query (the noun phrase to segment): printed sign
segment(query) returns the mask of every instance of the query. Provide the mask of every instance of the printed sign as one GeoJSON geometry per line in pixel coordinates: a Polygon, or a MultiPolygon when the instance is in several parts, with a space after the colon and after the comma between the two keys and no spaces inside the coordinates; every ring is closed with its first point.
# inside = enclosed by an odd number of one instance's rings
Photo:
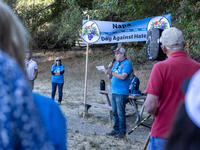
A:
{"type": "Polygon", "coordinates": [[[170,27],[171,25],[171,14],[166,14],[168,15],[164,15],[153,17],[147,18],[129,22],[115,22],[101,21],[87,20],[83,20],[82,33],[83,44],[84,43],[95,44],[116,43],[129,42],[146,41],[147,39],[147,31],[151,28],[155,28],[166,29],[170,27]]]}

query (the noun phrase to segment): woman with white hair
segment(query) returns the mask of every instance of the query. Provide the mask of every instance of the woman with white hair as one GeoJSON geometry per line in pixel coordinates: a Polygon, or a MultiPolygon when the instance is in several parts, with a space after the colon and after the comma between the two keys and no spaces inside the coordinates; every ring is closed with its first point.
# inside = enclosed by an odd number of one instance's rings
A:
{"type": "Polygon", "coordinates": [[[31,149],[34,150],[50,150],[54,149],[51,141],[47,134],[41,118],[37,109],[32,95],[32,91],[27,79],[22,68],[24,68],[24,60],[25,48],[27,48],[27,40],[28,35],[25,29],[17,17],[8,5],[7,5],[0,0],[0,92],[0,144],[0,149],[5,150],[31,149]]]}
{"type": "Polygon", "coordinates": [[[58,100],[59,104],[61,104],[62,98],[62,91],[64,83],[64,76],[63,76],[65,69],[63,64],[61,64],[62,61],[60,57],[57,57],[55,60],[55,64],[53,65],[51,70],[52,76],[52,99],[54,99],[56,93],[56,89],[58,85],[59,96],[58,100]]]}

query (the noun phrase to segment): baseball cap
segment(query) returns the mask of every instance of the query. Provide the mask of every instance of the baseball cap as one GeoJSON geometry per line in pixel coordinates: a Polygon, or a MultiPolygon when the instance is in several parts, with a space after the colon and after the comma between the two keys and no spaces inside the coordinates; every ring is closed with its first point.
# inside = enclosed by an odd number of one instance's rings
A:
{"type": "Polygon", "coordinates": [[[199,118],[200,114],[200,83],[199,85],[200,77],[200,70],[198,70],[192,77],[191,79],[186,80],[185,85],[183,83],[183,86],[187,86],[187,89],[185,97],[185,105],[186,111],[189,117],[194,123],[195,124],[200,128],[200,116],[199,118]],[[188,84],[186,83],[187,81],[188,83],[188,84]]]}
{"type": "Polygon", "coordinates": [[[182,47],[185,42],[182,32],[178,29],[174,27],[170,27],[172,28],[165,29],[162,33],[160,40],[161,43],[169,49],[178,49],[182,47]]]}
{"type": "Polygon", "coordinates": [[[61,60],[61,58],[59,57],[57,57],[56,60],[61,60]]]}
{"type": "Polygon", "coordinates": [[[126,50],[124,48],[120,47],[117,48],[117,49],[112,52],[115,52],[126,53],[126,50]]]}

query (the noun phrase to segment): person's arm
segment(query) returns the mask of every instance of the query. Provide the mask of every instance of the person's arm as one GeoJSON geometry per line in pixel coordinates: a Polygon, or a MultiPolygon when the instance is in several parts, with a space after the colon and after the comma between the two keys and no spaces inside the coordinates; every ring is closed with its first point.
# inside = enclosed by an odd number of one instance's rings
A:
{"type": "Polygon", "coordinates": [[[128,73],[117,74],[117,73],[112,72],[112,76],[122,80],[124,80],[128,77],[128,73]]]}
{"type": "Polygon", "coordinates": [[[34,68],[34,76],[33,80],[35,80],[36,79],[38,74],[38,69],[37,64],[38,63],[34,62],[35,63],[34,68]]]}
{"type": "Polygon", "coordinates": [[[107,69],[109,70],[105,69],[103,70],[106,75],[107,75],[108,79],[111,79],[112,77],[111,73],[111,69],[107,69]]]}
{"type": "Polygon", "coordinates": [[[60,75],[63,75],[65,71],[63,69],[61,72],[60,70],[60,75]]]}
{"type": "Polygon", "coordinates": [[[35,75],[33,79],[34,81],[37,77],[38,73],[38,69],[35,69],[34,72],[35,75]]]}
{"type": "Polygon", "coordinates": [[[63,75],[65,71],[64,65],[62,65],[61,68],[62,68],[60,72],[60,75],[63,75]]]}
{"type": "Polygon", "coordinates": [[[147,94],[147,98],[145,102],[145,108],[148,113],[154,115],[156,115],[157,109],[157,104],[158,96],[151,94],[147,94]]]}
{"type": "Polygon", "coordinates": [[[55,75],[54,71],[51,71],[51,74],[54,75],[55,75]]]}
{"type": "Polygon", "coordinates": [[[106,70],[108,69],[104,69],[104,72],[108,77],[110,80],[112,76],[122,80],[124,80],[128,77],[128,73],[117,74],[117,73],[112,72],[113,63],[111,62],[108,67],[110,69],[106,70]]]}
{"type": "Polygon", "coordinates": [[[113,65],[112,61],[108,66],[109,69],[108,70],[106,69],[103,70],[106,75],[107,75],[108,79],[111,79],[112,77],[111,72],[113,65]]]}
{"type": "Polygon", "coordinates": [[[111,72],[110,68],[109,70],[104,69],[104,72],[108,77],[110,80],[112,76],[122,80],[124,80],[128,77],[128,73],[116,74],[118,73],[111,72]]]}

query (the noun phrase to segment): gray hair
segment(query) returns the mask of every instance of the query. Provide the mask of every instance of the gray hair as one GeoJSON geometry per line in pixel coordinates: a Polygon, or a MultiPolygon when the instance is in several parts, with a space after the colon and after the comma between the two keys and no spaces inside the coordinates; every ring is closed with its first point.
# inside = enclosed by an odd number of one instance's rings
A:
{"type": "Polygon", "coordinates": [[[27,42],[27,40],[28,34],[23,25],[19,20],[15,13],[12,10],[9,6],[0,0],[0,49],[8,54],[9,54],[12,58],[13,56],[23,69],[24,67],[25,49],[28,47],[27,42]]]}
{"type": "Polygon", "coordinates": [[[60,57],[57,57],[55,60],[55,65],[56,63],[57,65],[56,60],[61,60],[62,63],[62,61],[60,57]]]}

